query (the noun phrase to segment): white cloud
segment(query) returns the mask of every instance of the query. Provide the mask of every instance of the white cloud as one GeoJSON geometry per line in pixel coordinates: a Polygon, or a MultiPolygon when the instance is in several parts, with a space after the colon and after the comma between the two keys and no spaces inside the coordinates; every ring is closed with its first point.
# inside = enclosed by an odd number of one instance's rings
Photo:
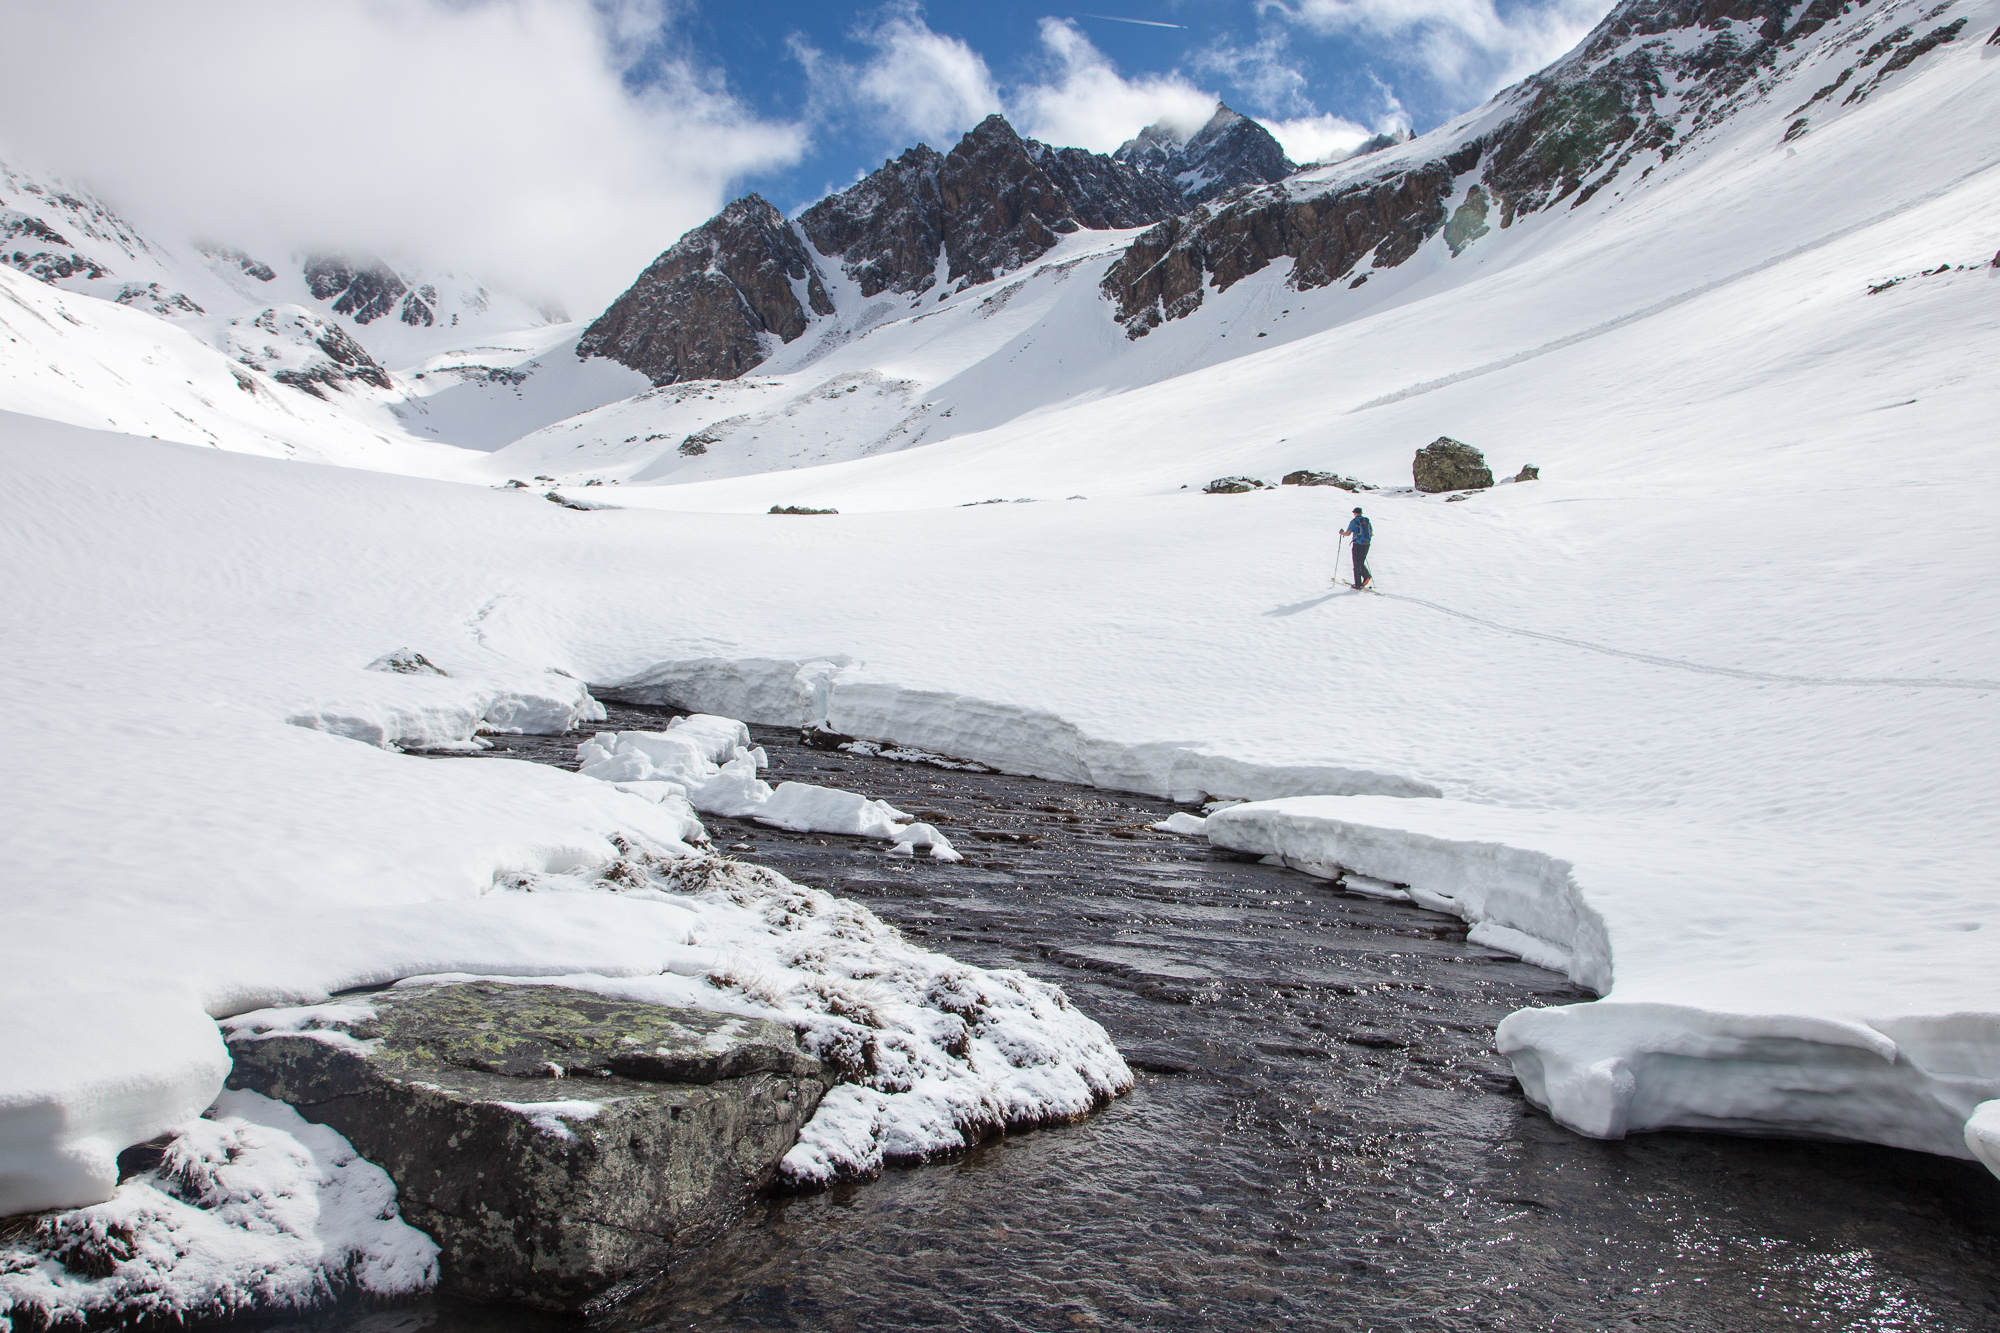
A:
{"type": "Polygon", "coordinates": [[[1196,68],[1218,76],[1242,92],[1248,100],[1248,109],[1263,113],[1312,116],[1316,111],[1307,93],[1309,78],[1289,57],[1285,35],[1281,31],[1268,33],[1250,46],[1238,46],[1221,39],[1196,54],[1192,62],[1196,68]]]}
{"type": "Polygon", "coordinates": [[[1269,0],[1265,8],[1317,33],[1365,37],[1396,44],[1391,57],[1423,68],[1440,86],[1462,98],[1481,98],[1539,69],[1572,48],[1607,10],[1606,0],[1553,0],[1541,5],[1525,5],[1503,17],[1493,0],[1269,0]]]}
{"type": "Polygon", "coordinates": [[[1301,165],[1340,160],[1376,132],[1369,128],[1329,113],[1315,116],[1261,121],[1279,142],[1288,158],[1301,165]]]}
{"type": "Polygon", "coordinates": [[[893,127],[929,141],[954,136],[1001,107],[1000,95],[983,58],[960,39],[936,33],[912,15],[894,17],[868,35],[878,50],[858,74],[856,94],[886,112],[893,119],[893,127]]]}
{"type": "Polygon", "coordinates": [[[155,225],[251,246],[365,248],[487,276],[529,295],[556,295],[580,311],[599,307],[680,232],[715,213],[744,174],[797,161],[806,141],[801,126],[754,117],[660,34],[670,14],[653,0],[319,0],[309,5],[250,0],[90,0],[73,4],[9,6],[8,40],[0,50],[0,148],[83,181],[155,225]]]}
{"type": "Polygon", "coordinates": [[[1148,124],[1163,121],[1188,134],[1210,119],[1219,100],[1213,92],[1200,89],[1176,71],[1124,78],[1072,23],[1047,17],[1041,21],[1040,36],[1051,65],[1043,81],[1015,88],[1009,99],[1015,125],[1025,133],[1052,144],[1109,152],[1148,124]]]}

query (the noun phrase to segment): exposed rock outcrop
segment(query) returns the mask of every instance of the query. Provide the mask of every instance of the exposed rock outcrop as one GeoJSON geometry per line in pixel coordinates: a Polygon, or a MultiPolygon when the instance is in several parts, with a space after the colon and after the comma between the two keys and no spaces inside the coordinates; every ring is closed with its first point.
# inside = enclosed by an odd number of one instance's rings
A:
{"type": "Polygon", "coordinates": [[[765,359],[774,345],[799,338],[813,315],[835,314],[820,261],[836,261],[866,299],[886,293],[914,297],[943,283],[962,290],[1033,262],[1070,231],[1145,226],[1186,206],[1173,180],[1102,155],[1025,140],[997,114],[968,132],[948,154],[918,145],[854,185],[811,206],[792,224],[757,195],[740,199],[668,250],[585,332],[578,355],[607,357],[649,375],[656,384],[739,376],[765,359]]]}
{"type": "Polygon", "coordinates": [[[314,299],[332,302],[332,309],[364,325],[390,313],[409,287],[396,272],[380,260],[353,260],[329,254],[313,254],[306,259],[303,276],[314,299]]]}
{"type": "Polygon", "coordinates": [[[1490,488],[1494,483],[1493,475],[1480,451],[1451,437],[1439,437],[1435,442],[1418,450],[1413,461],[1413,479],[1416,490],[1428,493],[1490,488]]]}
{"type": "Polygon", "coordinates": [[[1132,228],[1169,216],[1184,206],[1177,189],[1159,174],[1077,148],[1058,148],[1023,138],[997,113],[982,121],[945,155],[919,145],[851,187],[811,206],[799,218],[802,231],[821,254],[838,258],[866,297],[886,291],[909,294],[927,291],[937,283],[941,253],[945,280],[963,287],[980,283],[1032,261],[1053,246],[1060,235],[1080,229],[1132,228]]]}
{"type": "Polygon", "coordinates": [[[1114,158],[1133,167],[1172,178],[1188,204],[1201,203],[1241,187],[1268,184],[1292,175],[1298,168],[1285,155],[1277,140],[1261,125],[1220,104],[1211,119],[1197,132],[1185,138],[1164,122],[1148,126],[1113,153],[1114,158]]]}
{"type": "Polygon", "coordinates": [[[1162,222],[1136,239],[1106,275],[1102,286],[1117,304],[1116,317],[1134,338],[1200,307],[1206,286],[1223,290],[1285,256],[1295,260],[1290,280],[1300,290],[1324,286],[1349,276],[1361,260],[1373,253],[1377,267],[1391,267],[1407,258],[1443,225],[1455,175],[1449,164],[1436,161],[1321,196],[1295,200],[1283,189],[1264,190],[1162,222]]]}
{"type": "Polygon", "coordinates": [[[384,368],[336,322],[306,307],[287,305],[265,309],[253,319],[232,321],[218,333],[218,347],[242,364],[267,373],[276,381],[324,399],[326,389],[344,390],[355,380],[382,389],[392,388],[392,380],[384,368]]]}
{"type": "Polygon", "coordinates": [[[1284,475],[1281,479],[1281,485],[1316,487],[1324,486],[1339,488],[1350,492],[1377,489],[1364,483],[1332,473],[1309,470],[1298,470],[1284,475]]]}
{"type": "Polygon", "coordinates": [[[824,315],[834,312],[820,274],[796,230],[770,203],[754,193],[736,201],[663,253],[586,331],[578,347],[579,357],[603,356],[644,373],[659,385],[693,379],[732,379],[764,360],[773,341],[791,341],[805,331],[811,313],[824,315]],[[804,288],[804,304],[794,284],[804,288]]]}
{"type": "Polygon", "coordinates": [[[1212,480],[1203,489],[1206,494],[1234,494],[1266,489],[1272,489],[1267,482],[1247,476],[1230,476],[1212,480]]]}
{"type": "Polygon", "coordinates": [[[231,1083],[288,1102],[309,1119],[330,1125],[393,1177],[403,1218],[439,1241],[443,1291],[466,1296],[573,1310],[626,1277],[706,1243],[733,1221],[753,1192],[767,1184],[831,1081],[779,1023],[613,1000],[567,988],[473,983],[392,990],[317,1009],[264,1011],[230,1020],[231,1083]]]}

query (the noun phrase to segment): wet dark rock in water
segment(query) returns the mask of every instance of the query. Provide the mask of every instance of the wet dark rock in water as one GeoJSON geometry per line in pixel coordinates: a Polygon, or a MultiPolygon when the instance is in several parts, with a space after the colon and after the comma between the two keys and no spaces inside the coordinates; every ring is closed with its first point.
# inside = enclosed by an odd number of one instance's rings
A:
{"type": "MultiPolygon", "coordinates": [[[[779,779],[823,783],[883,798],[939,827],[968,857],[960,864],[889,858],[883,845],[710,817],[715,842],[808,884],[858,900],[911,937],[973,965],[1019,968],[1055,984],[1108,1029],[1140,1077],[1135,1090],[1081,1124],[993,1139],[950,1164],[891,1170],[877,1181],[762,1201],[697,1260],[679,1262],[591,1325],[594,1330],[1299,1329],[1385,1333],[1844,1330],[1969,1333],[2000,1328],[2000,1185],[1977,1164],[1864,1145],[1666,1133],[1607,1143],[1569,1134],[1526,1103],[1492,1041],[1493,1026],[1515,1008],[1588,1000],[1562,977],[1467,942],[1463,923],[1150,829],[1176,807],[1157,799],[799,745],[796,732],[753,727],[779,779]]],[[[532,1317],[434,1299],[393,1313],[398,1331],[543,1333],[532,1317]]],[[[576,737],[506,737],[490,754],[573,767],[576,737]]],[[[605,730],[661,730],[664,712],[612,704],[605,730]]],[[[313,1321],[329,1333],[390,1316],[353,1309],[313,1321]]]]}
{"type": "Polygon", "coordinates": [[[302,1032],[260,1031],[239,1019],[231,1035],[232,1085],[289,1102],[307,1118],[334,1127],[395,1180],[403,1218],[439,1241],[443,1291],[465,1297],[571,1310],[641,1270],[655,1270],[715,1239],[774,1174],[831,1082],[784,1024],[612,999],[563,987],[471,983],[391,990],[354,998],[374,1015],[302,1032]]]}

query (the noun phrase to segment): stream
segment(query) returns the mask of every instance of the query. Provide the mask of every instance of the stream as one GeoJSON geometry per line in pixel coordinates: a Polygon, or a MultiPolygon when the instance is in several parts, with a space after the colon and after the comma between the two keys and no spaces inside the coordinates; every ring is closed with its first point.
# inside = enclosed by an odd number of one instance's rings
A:
{"type": "MultiPolygon", "coordinates": [[[[939,826],[967,858],[959,864],[889,859],[886,845],[706,817],[716,847],[865,904],[916,940],[974,965],[1018,968],[1057,984],[1107,1028],[1139,1077],[1136,1089],[1082,1124],[997,1138],[950,1162],[892,1170],[879,1180],[767,1201],[699,1261],[679,1265],[587,1327],[597,1330],[1232,1329],[1425,1330],[1992,1330],[2000,1323],[2000,1183],[1978,1164],[1865,1145],[1667,1132],[1602,1143],[1565,1132],[1525,1101],[1491,1035],[1510,1010],[1590,999],[1563,977],[1467,942],[1463,923],[1404,904],[1377,900],[1147,827],[1176,808],[1165,801],[1031,779],[803,747],[794,731],[752,728],[773,761],[769,779],[823,783],[883,798],[939,826]]],[[[580,1330],[580,1322],[432,1299],[391,1308],[344,1306],[256,1327],[369,1333],[580,1330]]],[[[575,767],[572,737],[499,737],[492,755],[575,767]]],[[[670,711],[614,704],[606,730],[661,729],[670,711]]]]}

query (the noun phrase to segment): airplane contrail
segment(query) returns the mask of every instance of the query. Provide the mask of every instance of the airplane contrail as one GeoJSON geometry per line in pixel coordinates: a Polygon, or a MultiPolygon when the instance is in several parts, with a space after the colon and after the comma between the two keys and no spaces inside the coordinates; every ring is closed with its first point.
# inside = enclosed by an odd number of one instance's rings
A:
{"type": "Polygon", "coordinates": [[[1110,21],[1172,29],[1184,29],[1185,25],[1153,20],[1083,13],[1078,13],[1072,17],[1110,21]]]}

